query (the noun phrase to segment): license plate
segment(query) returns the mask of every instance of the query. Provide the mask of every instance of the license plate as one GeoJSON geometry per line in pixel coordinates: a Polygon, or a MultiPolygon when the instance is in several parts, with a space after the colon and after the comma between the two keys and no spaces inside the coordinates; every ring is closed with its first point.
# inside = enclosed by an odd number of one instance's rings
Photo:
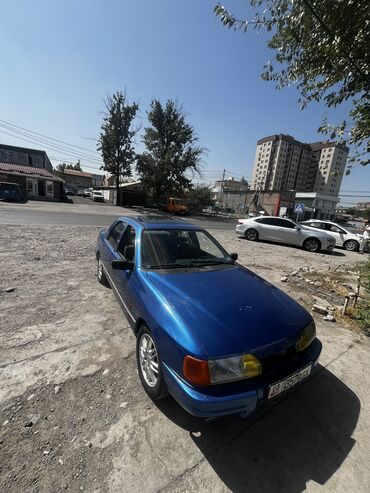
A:
{"type": "Polygon", "coordinates": [[[310,363],[310,365],[282,380],[274,384],[269,387],[268,399],[275,397],[285,391],[291,388],[310,375],[312,366],[310,363]]]}

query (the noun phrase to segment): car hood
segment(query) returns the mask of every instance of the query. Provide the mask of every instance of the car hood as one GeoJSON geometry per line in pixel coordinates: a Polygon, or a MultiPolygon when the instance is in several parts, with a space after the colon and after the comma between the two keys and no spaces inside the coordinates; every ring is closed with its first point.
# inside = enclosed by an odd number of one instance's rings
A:
{"type": "Polygon", "coordinates": [[[256,355],[263,356],[284,348],[295,343],[301,331],[312,319],[308,312],[283,292],[246,268],[237,265],[230,267],[189,272],[172,272],[168,273],[148,272],[147,275],[151,281],[184,321],[203,347],[208,357],[223,357],[253,351],[256,355]]]}

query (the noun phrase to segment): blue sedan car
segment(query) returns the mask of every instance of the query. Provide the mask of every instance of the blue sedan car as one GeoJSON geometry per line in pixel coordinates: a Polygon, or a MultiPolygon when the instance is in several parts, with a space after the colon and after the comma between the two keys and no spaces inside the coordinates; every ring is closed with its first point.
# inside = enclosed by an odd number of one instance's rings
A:
{"type": "Polygon", "coordinates": [[[205,230],[187,222],[160,216],[119,217],[108,229],[99,233],[96,249],[97,275],[100,283],[110,285],[124,310],[137,338],[137,362],[140,379],[145,390],[152,399],[158,399],[170,394],[191,414],[202,417],[220,416],[233,414],[248,415],[262,404],[278,396],[309,376],[318,360],[322,346],[316,335],[315,324],[310,314],[286,294],[246,268],[236,263],[237,254],[230,254],[205,230]]]}

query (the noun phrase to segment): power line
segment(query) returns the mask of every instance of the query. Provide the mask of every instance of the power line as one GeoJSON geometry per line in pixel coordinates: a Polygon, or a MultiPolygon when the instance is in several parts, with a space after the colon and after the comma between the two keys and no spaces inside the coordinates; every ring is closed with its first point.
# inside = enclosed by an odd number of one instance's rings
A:
{"type": "MultiPolygon", "coordinates": [[[[51,143],[46,140],[35,137],[19,130],[13,129],[7,126],[0,123],[0,127],[6,128],[8,131],[13,133],[7,134],[20,139],[22,138],[17,136],[21,134],[21,136],[31,140],[32,143],[41,144],[49,148],[54,149],[61,150],[75,156],[79,157],[83,157],[90,160],[94,161],[98,161],[97,156],[91,156],[85,153],[72,149],[62,146],[58,144],[51,143]],[[15,136],[13,132],[17,133],[15,136]]],[[[0,129],[0,131],[6,133],[6,131],[0,129]]],[[[23,139],[29,142],[30,140],[23,139]]]]}
{"type": "Polygon", "coordinates": [[[98,151],[93,150],[89,149],[62,141],[51,137],[46,136],[46,135],[38,133],[17,125],[11,123],[0,119],[0,122],[4,124],[9,125],[16,128],[27,132],[32,134],[37,135],[56,142],[64,144],[68,146],[72,147],[92,153],[99,154],[98,151]]]}
{"type": "MultiPolygon", "coordinates": [[[[87,155],[71,150],[64,148],[55,144],[50,144],[48,143],[44,145],[44,142],[43,144],[45,148],[53,151],[57,150],[58,151],[62,151],[71,157],[78,159],[83,158],[97,164],[103,164],[103,162],[97,159],[87,155]]],[[[15,135],[4,130],[0,129],[0,132],[22,141],[28,142],[32,144],[40,144],[40,141],[30,136],[27,138],[23,136],[15,135]]]]}
{"type": "MultiPolygon", "coordinates": [[[[49,157],[52,162],[57,162],[58,164],[63,163],[67,164],[71,164],[75,165],[76,163],[76,161],[68,161],[67,159],[56,157],[51,157],[51,156],[49,157]]],[[[97,171],[103,171],[98,167],[99,168],[92,166],[86,165],[82,163],[80,163],[82,169],[87,168],[97,171]]]]}

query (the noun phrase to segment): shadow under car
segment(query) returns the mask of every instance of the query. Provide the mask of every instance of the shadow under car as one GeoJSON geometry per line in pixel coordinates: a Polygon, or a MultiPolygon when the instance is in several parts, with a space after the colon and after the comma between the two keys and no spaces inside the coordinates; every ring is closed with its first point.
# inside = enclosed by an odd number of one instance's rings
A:
{"type": "Polygon", "coordinates": [[[252,417],[245,419],[235,417],[227,417],[208,422],[187,414],[171,397],[155,403],[165,415],[179,426],[189,431],[191,438],[220,479],[234,493],[254,492],[274,493],[278,491],[286,493],[299,493],[304,491],[308,482],[313,481],[321,485],[325,484],[340,467],[355,444],[352,434],[356,427],[360,412],[360,401],[354,392],[328,370],[319,365],[311,378],[285,395],[275,404],[271,404],[252,417]]]}

